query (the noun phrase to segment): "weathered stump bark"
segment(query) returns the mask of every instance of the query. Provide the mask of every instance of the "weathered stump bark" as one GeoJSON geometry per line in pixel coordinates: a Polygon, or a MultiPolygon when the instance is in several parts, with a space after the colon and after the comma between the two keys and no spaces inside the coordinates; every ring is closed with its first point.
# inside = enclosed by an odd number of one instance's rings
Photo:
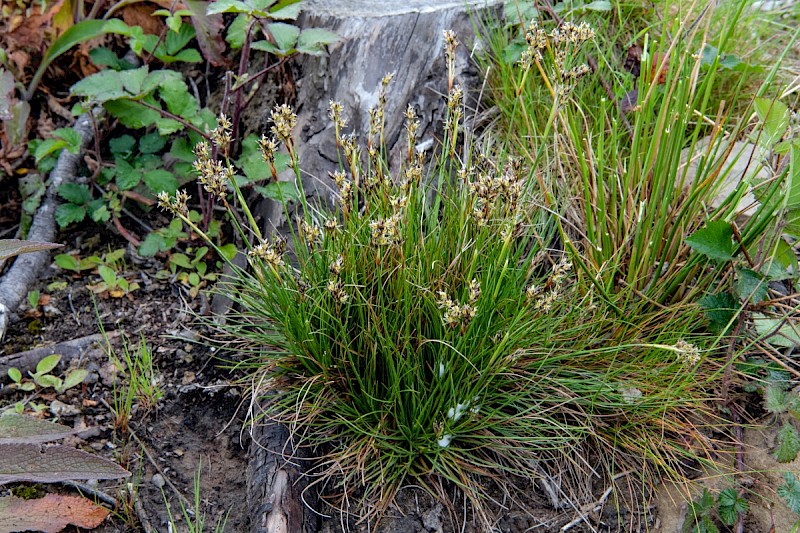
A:
{"type": "MultiPolygon", "coordinates": [[[[391,164],[406,149],[403,113],[408,104],[413,105],[420,119],[418,138],[420,146],[432,146],[446,109],[447,73],[443,50],[445,29],[454,31],[462,43],[457,52],[456,82],[464,88],[468,107],[474,106],[478,91],[479,75],[470,57],[474,39],[473,16],[489,5],[499,4],[502,0],[405,0],[398,2],[383,0],[308,0],[300,22],[303,27],[321,27],[338,33],[343,39],[329,48],[329,56],[307,57],[302,60],[296,107],[298,120],[295,136],[300,165],[304,175],[304,188],[312,203],[332,204],[336,201],[328,174],[339,168],[333,127],[328,118],[329,100],[342,103],[349,130],[363,137],[369,126],[368,109],[377,104],[380,81],[388,72],[396,75],[389,88],[384,133],[391,164]]],[[[305,507],[300,499],[303,488],[301,450],[297,450],[288,429],[277,424],[265,423],[253,427],[248,474],[248,495],[252,532],[290,532],[313,531],[317,520],[316,515],[305,507]]],[[[268,205],[260,213],[269,228],[281,227],[280,210],[268,205]]],[[[266,131],[269,125],[265,122],[254,127],[266,131]]],[[[269,116],[269,110],[264,110],[261,116],[269,116]]]]}

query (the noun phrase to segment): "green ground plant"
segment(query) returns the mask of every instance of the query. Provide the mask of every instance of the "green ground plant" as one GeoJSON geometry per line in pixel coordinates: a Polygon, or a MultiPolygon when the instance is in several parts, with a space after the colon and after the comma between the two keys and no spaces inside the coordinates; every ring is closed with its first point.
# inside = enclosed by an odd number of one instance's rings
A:
{"type": "MultiPolygon", "coordinates": [[[[272,419],[287,423],[301,442],[324,455],[316,471],[341,497],[332,504],[379,516],[404,484],[415,483],[442,497],[449,482],[468,495],[482,520],[491,523],[483,490],[490,480],[510,492],[511,479],[544,471],[581,470],[579,456],[598,456],[608,478],[628,464],[680,476],[680,462],[708,458],[712,445],[703,429],[721,421],[709,392],[727,365],[719,335],[710,333],[699,298],[714,290],[725,270],[684,240],[695,231],[695,244],[713,224],[725,224],[733,235],[731,196],[718,210],[705,210],[720,169],[708,164],[692,185],[676,179],[680,150],[696,143],[714,76],[697,77],[698,63],[678,38],[662,46],[680,60],[670,64],[671,76],[690,75],[644,95],[630,132],[625,132],[609,104],[594,105],[597,120],[590,121],[578,99],[581,78],[588,73],[579,50],[596,36],[588,25],[561,23],[548,30],[535,24],[528,28],[523,68],[510,73],[515,84],[506,118],[523,132],[521,159],[508,152],[519,147],[490,135],[462,147],[463,95],[450,70],[444,133],[434,158],[428,163],[414,151],[417,122],[413,108],[407,109],[408,156],[400,169],[389,169],[382,150],[383,116],[390,76],[384,79],[364,147],[344,133],[340,104],[330,104],[342,163],[333,178],[340,195],[340,210],[332,213],[306,204],[291,131],[296,117],[287,106],[274,109],[272,135],[261,139],[264,162],[271,163],[282,143],[297,175],[301,213],[290,229],[291,246],[279,236],[262,236],[236,183],[233,161],[223,157],[232,126],[223,116],[211,137],[215,145],[199,144],[195,166],[205,189],[229,208],[229,193],[243,209],[245,223],[231,219],[246,245],[252,271],[241,271],[220,289],[239,303],[242,313],[227,322],[224,332],[248,353],[278,394],[270,397],[272,419]],[[546,110],[542,124],[525,114],[527,109],[546,110]],[[545,83],[534,86],[535,70],[545,83]]],[[[764,211],[742,229],[742,240],[711,243],[735,254],[764,238],[781,184],[768,183],[764,211]]],[[[187,216],[186,193],[160,195],[161,204],[201,236],[203,231],[187,216]]],[[[446,34],[448,63],[452,70],[455,36],[446,34]]]]}
{"type": "Polygon", "coordinates": [[[106,345],[105,349],[112,364],[117,368],[120,378],[114,385],[111,405],[111,409],[114,416],[114,428],[124,435],[128,433],[128,427],[131,419],[135,414],[143,417],[157,407],[164,394],[160,377],[154,364],[152,352],[142,335],[139,342],[133,345],[126,335],[122,335],[121,350],[115,350],[111,344],[101,324],[101,331],[104,336],[106,345]]]}

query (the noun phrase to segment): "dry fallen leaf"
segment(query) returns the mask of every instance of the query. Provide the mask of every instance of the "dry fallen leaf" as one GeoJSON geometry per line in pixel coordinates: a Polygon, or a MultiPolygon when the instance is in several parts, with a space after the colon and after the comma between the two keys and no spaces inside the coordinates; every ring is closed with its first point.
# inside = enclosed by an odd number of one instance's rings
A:
{"type": "Polygon", "coordinates": [[[28,531],[42,531],[46,533],[57,533],[71,524],[78,527],[89,529],[97,528],[109,514],[108,510],[81,496],[53,494],[47,494],[44,498],[36,499],[22,499],[14,496],[0,497],[0,531],[10,533],[28,531]]]}
{"type": "Polygon", "coordinates": [[[68,480],[95,479],[117,479],[127,477],[131,474],[113,462],[68,446],[43,447],[37,444],[0,444],[0,485],[11,482],[26,481],[50,483],[68,480]]]}

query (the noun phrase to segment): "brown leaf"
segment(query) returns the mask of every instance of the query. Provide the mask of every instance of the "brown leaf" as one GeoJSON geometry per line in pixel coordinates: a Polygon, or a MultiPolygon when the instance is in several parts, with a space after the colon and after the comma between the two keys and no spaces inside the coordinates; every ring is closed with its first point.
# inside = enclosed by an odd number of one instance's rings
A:
{"type": "Polygon", "coordinates": [[[43,498],[25,500],[14,496],[0,497],[0,531],[9,533],[29,531],[42,531],[46,533],[57,533],[71,524],[77,527],[92,529],[98,527],[109,514],[108,510],[81,496],[53,494],[48,494],[43,498]]]}
{"type": "Polygon", "coordinates": [[[77,449],[64,446],[43,447],[36,444],[0,444],[0,485],[17,481],[26,481],[50,483],[68,480],[93,479],[115,479],[127,477],[131,474],[113,462],[77,449]]]}
{"type": "Polygon", "coordinates": [[[8,414],[0,417],[0,444],[13,443],[41,443],[60,439],[78,432],[78,431],[62,425],[31,417],[14,414],[8,414]]]}
{"type": "Polygon", "coordinates": [[[165,26],[162,18],[152,14],[158,8],[152,4],[140,3],[126,5],[121,11],[123,21],[129,26],[140,26],[146,34],[159,35],[165,26]]]}
{"type": "Polygon", "coordinates": [[[225,27],[223,19],[221,14],[207,15],[206,13],[209,2],[196,0],[186,0],[187,6],[192,13],[191,17],[193,26],[195,27],[197,40],[204,57],[214,66],[218,66],[226,64],[228,60],[224,57],[225,47],[225,43],[223,39],[222,33],[225,27]]]}
{"type": "Polygon", "coordinates": [[[19,23],[6,37],[19,47],[35,49],[40,49],[48,36],[45,30],[49,27],[51,20],[61,7],[65,0],[59,0],[47,6],[47,12],[36,14],[39,9],[35,9],[32,15],[23,18],[19,23]]]}

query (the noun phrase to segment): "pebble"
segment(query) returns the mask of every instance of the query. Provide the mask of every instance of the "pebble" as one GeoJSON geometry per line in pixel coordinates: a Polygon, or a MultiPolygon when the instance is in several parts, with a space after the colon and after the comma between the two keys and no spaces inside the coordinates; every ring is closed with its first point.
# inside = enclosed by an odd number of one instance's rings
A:
{"type": "Polygon", "coordinates": [[[158,488],[160,489],[164,487],[165,486],[165,482],[164,477],[157,473],[152,476],[151,480],[153,484],[154,485],[158,488]]]}
{"type": "Polygon", "coordinates": [[[50,404],[49,409],[52,414],[57,417],[67,417],[74,416],[80,414],[80,409],[72,405],[66,404],[58,400],[53,400],[50,404]]]}

